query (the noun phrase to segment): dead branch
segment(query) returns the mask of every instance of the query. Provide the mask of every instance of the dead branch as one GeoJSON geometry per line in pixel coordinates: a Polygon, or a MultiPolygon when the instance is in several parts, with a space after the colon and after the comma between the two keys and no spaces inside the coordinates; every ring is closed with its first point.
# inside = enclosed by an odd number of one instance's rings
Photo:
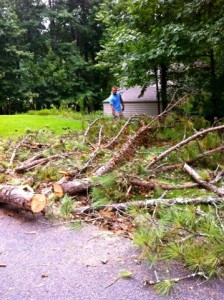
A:
{"type": "Polygon", "coordinates": [[[180,281],[185,280],[191,278],[195,278],[197,276],[201,276],[205,277],[205,274],[202,272],[198,272],[196,273],[191,274],[181,277],[173,278],[163,279],[161,280],[157,279],[156,281],[146,280],[144,281],[144,285],[155,285],[162,282],[166,281],[170,281],[176,283],[180,281]]]}
{"type": "Polygon", "coordinates": [[[23,165],[28,164],[39,159],[44,158],[44,154],[43,151],[40,152],[30,158],[23,162],[23,165]]]}
{"type": "MultiPolygon", "coordinates": [[[[224,150],[224,146],[220,146],[216,148],[211,150],[205,151],[204,153],[197,156],[194,159],[190,160],[187,161],[188,164],[192,164],[201,159],[207,156],[214,154],[216,152],[222,151],[224,150]]],[[[155,173],[158,173],[172,170],[177,169],[182,169],[184,165],[184,163],[179,163],[171,165],[160,166],[152,170],[154,174],[155,173]]]]}
{"type": "Polygon", "coordinates": [[[15,158],[16,154],[18,150],[21,146],[28,138],[30,136],[26,136],[24,137],[23,137],[22,141],[19,142],[14,149],[13,153],[12,154],[10,159],[9,166],[10,166],[12,165],[15,158]]]}
{"type": "Polygon", "coordinates": [[[180,185],[181,184],[176,185],[172,185],[164,183],[143,180],[135,177],[133,177],[128,179],[129,183],[133,186],[140,187],[149,190],[153,190],[157,188],[160,188],[166,190],[186,189],[190,188],[194,188],[200,185],[197,183],[187,183],[180,185]]]}
{"type": "Polygon", "coordinates": [[[100,147],[102,139],[102,134],[103,126],[101,126],[99,132],[99,134],[98,145],[96,146],[100,147]]]}
{"type": "Polygon", "coordinates": [[[174,204],[197,204],[199,203],[210,204],[223,202],[224,200],[223,198],[215,198],[210,197],[206,198],[195,198],[191,199],[187,198],[183,198],[163,199],[153,199],[138,201],[111,204],[100,206],[94,207],[90,205],[90,206],[81,207],[74,210],[75,213],[80,214],[87,213],[95,210],[96,211],[103,209],[106,209],[118,211],[126,211],[132,207],[134,206],[140,208],[149,208],[153,206],[161,205],[165,206],[170,206],[174,204]]]}
{"type": "MultiPolygon", "coordinates": [[[[37,159],[36,160],[32,158],[28,160],[22,165],[14,169],[16,170],[13,170],[17,173],[24,173],[24,172],[33,168],[39,165],[43,165],[49,162],[50,161],[60,158],[63,158],[76,153],[73,152],[71,153],[59,154],[50,156],[45,158],[37,159]]],[[[38,157],[37,155],[36,157],[38,157]]]]}
{"type": "Polygon", "coordinates": [[[222,126],[213,127],[200,131],[186,139],[175,145],[166,150],[156,157],[154,157],[152,161],[147,165],[147,168],[151,168],[154,165],[160,160],[164,159],[167,156],[173,151],[177,150],[183,146],[196,139],[199,137],[203,137],[205,135],[210,132],[216,131],[220,131],[224,130],[224,125],[220,125],[222,126]]]}
{"type": "Polygon", "coordinates": [[[9,204],[18,208],[34,212],[35,213],[39,212],[43,210],[46,204],[46,199],[44,195],[40,194],[34,194],[34,193],[30,187],[25,186],[15,187],[17,186],[4,185],[0,185],[0,202],[4,203],[9,204]]]}
{"type": "Polygon", "coordinates": [[[183,168],[184,163],[176,163],[178,164],[167,165],[159,166],[151,171],[154,173],[159,173],[168,171],[172,170],[179,169],[183,168]]]}
{"type": "Polygon", "coordinates": [[[211,183],[217,183],[224,175],[224,169],[222,170],[218,173],[214,179],[214,180],[211,181],[211,183]]]}
{"type": "Polygon", "coordinates": [[[191,163],[191,164],[205,157],[205,156],[209,156],[215,153],[215,152],[219,152],[224,151],[224,145],[218,147],[217,148],[206,151],[203,153],[202,153],[190,161],[187,162],[190,163],[191,163]]]}
{"type": "Polygon", "coordinates": [[[221,197],[223,197],[224,195],[224,189],[219,188],[208,182],[203,181],[197,172],[187,164],[185,163],[183,168],[198,184],[206,189],[215,193],[221,197]]]}
{"type": "Polygon", "coordinates": [[[92,126],[97,122],[102,119],[105,119],[101,117],[96,119],[90,124],[89,125],[86,130],[83,136],[83,141],[81,142],[85,143],[85,140],[92,126]]]}

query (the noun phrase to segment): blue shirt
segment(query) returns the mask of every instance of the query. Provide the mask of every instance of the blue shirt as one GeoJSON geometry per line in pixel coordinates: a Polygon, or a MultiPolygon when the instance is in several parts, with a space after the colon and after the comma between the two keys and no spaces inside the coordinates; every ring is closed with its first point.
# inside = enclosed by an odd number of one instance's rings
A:
{"type": "Polygon", "coordinates": [[[109,103],[112,105],[113,105],[115,112],[120,112],[122,111],[121,102],[121,97],[120,93],[116,93],[118,94],[112,94],[109,99],[109,103]]]}

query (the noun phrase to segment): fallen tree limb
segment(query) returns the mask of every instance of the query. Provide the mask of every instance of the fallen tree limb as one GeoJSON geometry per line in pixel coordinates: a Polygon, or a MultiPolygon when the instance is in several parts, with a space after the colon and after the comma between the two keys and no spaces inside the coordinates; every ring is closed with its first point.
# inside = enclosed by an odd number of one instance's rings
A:
{"type": "Polygon", "coordinates": [[[127,142],[123,145],[119,151],[114,154],[108,162],[96,170],[93,175],[96,176],[102,176],[107,173],[111,171],[114,167],[116,165],[121,162],[125,160],[129,160],[133,155],[135,151],[135,148],[140,145],[138,145],[139,141],[143,138],[148,130],[154,122],[160,119],[175,107],[177,106],[184,101],[185,101],[188,96],[187,94],[176,102],[174,103],[170,103],[170,105],[160,114],[154,117],[152,121],[148,124],[141,127],[135,134],[131,136],[127,142]]]}
{"type": "Polygon", "coordinates": [[[93,211],[98,211],[102,209],[109,209],[121,211],[126,211],[132,207],[135,206],[139,208],[150,208],[150,207],[159,205],[159,204],[168,206],[176,204],[199,204],[197,203],[212,204],[217,203],[224,202],[224,198],[213,198],[207,197],[209,198],[197,198],[189,199],[185,198],[163,199],[152,199],[140,201],[136,201],[123,203],[117,203],[94,207],[90,205],[90,206],[81,207],[74,210],[74,212],[78,214],[87,213],[93,211]]]}
{"type": "Polygon", "coordinates": [[[147,125],[140,128],[121,148],[118,152],[116,152],[108,162],[96,170],[93,175],[96,176],[102,176],[112,170],[114,167],[116,165],[122,161],[124,160],[128,160],[133,156],[135,147],[136,147],[137,141],[148,129],[149,126],[147,125]]]}
{"type": "Polygon", "coordinates": [[[220,131],[224,130],[224,125],[220,125],[222,126],[213,127],[200,131],[184,140],[177,144],[171,147],[156,157],[153,158],[153,159],[147,166],[148,169],[152,167],[154,165],[160,160],[164,159],[167,156],[173,151],[177,150],[183,146],[187,144],[193,140],[197,139],[198,137],[202,137],[208,133],[211,132],[216,131],[220,131]]]}
{"type": "Polygon", "coordinates": [[[211,181],[211,183],[215,183],[219,181],[224,175],[224,169],[222,170],[218,173],[214,179],[214,180],[211,181]]]}
{"type": "Polygon", "coordinates": [[[92,126],[97,122],[102,119],[103,119],[105,118],[101,117],[96,119],[90,124],[89,124],[83,136],[83,141],[81,142],[85,143],[85,140],[92,126]]]}
{"type": "Polygon", "coordinates": [[[35,160],[31,159],[27,161],[19,167],[15,168],[15,172],[18,173],[24,173],[24,172],[33,168],[39,165],[42,165],[48,163],[48,162],[59,158],[63,158],[68,156],[69,155],[74,154],[74,151],[73,153],[69,153],[53,155],[45,158],[37,159],[35,160]]]}
{"type": "Polygon", "coordinates": [[[21,186],[19,187],[7,185],[0,185],[0,202],[3,203],[9,204],[18,208],[34,212],[35,213],[39,212],[43,210],[46,204],[46,199],[44,195],[40,194],[35,194],[29,186],[28,191],[26,186],[21,186]]]}
{"type": "MultiPolygon", "coordinates": [[[[214,154],[216,152],[224,151],[224,147],[223,145],[221,146],[211,150],[206,151],[203,153],[194,158],[195,159],[189,160],[187,162],[188,164],[192,164],[201,159],[207,156],[214,154]]],[[[177,169],[183,168],[184,164],[185,163],[176,163],[178,164],[168,165],[160,166],[155,169],[153,169],[153,173],[163,172],[172,170],[177,169]]]]}
{"type": "Polygon", "coordinates": [[[173,185],[157,182],[144,180],[134,177],[128,179],[129,184],[130,184],[133,186],[141,187],[148,190],[153,190],[157,188],[161,188],[165,190],[169,190],[184,189],[197,187],[200,185],[197,183],[187,183],[180,185],[181,184],[173,185]]]}
{"type": "Polygon", "coordinates": [[[86,178],[84,179],[76,179],[69,181],[65,181],[64,183],[63,179],[53,184],[53,190],[55,195],[59,198],[63,197],[64,194],[74,195],[79,193],[87,191],[92,185],[90,179],[86,178]]]}
{"type": "Polygon", "coordinates": [[[202,180],[198,173],[192,168],[187,164],[185,163],[183,168],[198,184],[206,189],[215,193],[219,196],[222,197],[224,197],[224,189],[219,188],[208,182],[202,180]]]}
{"type": "Polygon", "coordinates": [[[9,166],[10,166],[12,165],[15,158],[16,154],[18,150],[25,141],[27,140],[28,136],[27,136],[23,138],[22,141],[19,142],[14,149],[10,159],[9,166]]]}

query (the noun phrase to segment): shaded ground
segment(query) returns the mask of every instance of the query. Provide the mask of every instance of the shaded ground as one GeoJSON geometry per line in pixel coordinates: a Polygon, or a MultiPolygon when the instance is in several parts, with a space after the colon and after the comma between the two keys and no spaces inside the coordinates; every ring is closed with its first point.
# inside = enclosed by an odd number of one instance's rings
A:
{"type": "MultiPolygon", "coordinates": [[[[153,271],[144,263],[139,264],[138,255],[138,250],[134,247],[129,239],[121,238],[110,232],[100,230],[96,227],[86,225],[76,232],[67,225],[53,225],[41,215],[33,216],[29,213],[25,213],[9,210],[4,206],[0,206],[0,299],[9,300],[23,300],[27,299],[31,300],[63,300],[115,300],[134,300],[143,299],[158,300],[162,299],[173,300],[220,300],[224,299],[224,284],[218,280],[209,283],[203,283],[197,280],[189,280],[182,282],[171,296],[164,298],[158,296],[152,287],[145,287],[142,283],[144,279],[155,280],[153,271]],[[123,269],[133,271],[133,277],[128,279],[120,279],[114,283],[119,273],[123,269]]],[[[184,271],[175,266],[173,271],[175,275],[184,271]]],[[[165,271],[161,268],[159,275],[164,275],[165,271]]]]}

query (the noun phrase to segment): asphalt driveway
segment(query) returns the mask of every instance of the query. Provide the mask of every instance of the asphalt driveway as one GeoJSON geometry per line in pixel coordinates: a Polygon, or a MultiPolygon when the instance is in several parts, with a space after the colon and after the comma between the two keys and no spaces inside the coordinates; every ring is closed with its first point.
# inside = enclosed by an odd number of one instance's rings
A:
{"type": "Polygon", "coordinates": [[[52,223],[40,214],[34,216],[30,213],[18,212],[1,205],[0,210],[0,299],[9,300],[71,300],[136,300],[143,299],[157,300],[161,299],[174,300],[224,300],[224,284],[218,280],[209,283],[205,283],[198,280],[188,280],[180,284],[173,295],[164,298],[157,295],[152,287],[143,286],[144,279],[155,279],[153,271],[145,262],[140,263],[138,249],[134,247],[129,239],[122,238],[111,232],[99,230],[97,227],[85,225],[79,230],[73,231],[69,225],[65,224],[52,223]],[[127,270],[132,272],[132,278],[121,278],[116,281],[121,270],[127,270]]]}

